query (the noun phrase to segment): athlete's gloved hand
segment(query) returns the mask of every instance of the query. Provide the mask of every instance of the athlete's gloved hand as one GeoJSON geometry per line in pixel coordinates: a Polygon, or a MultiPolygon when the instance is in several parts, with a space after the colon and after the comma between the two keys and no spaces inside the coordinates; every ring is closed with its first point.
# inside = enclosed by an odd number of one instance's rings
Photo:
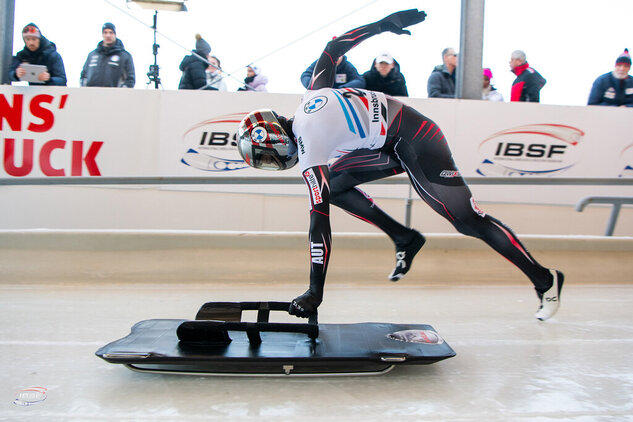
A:
{"type": "Polygon", "coordinates": [[[404,34],[411,35],[410,31],[402,29],[407,27],[424,21],[427,15],[424,11],[419,11],[416,9],[408,9],[410,10],[399,11],[388,16],[379,21],[381,32],[389,31],[398,34],[404,34]]]}
{"type": "Polygon", "coordinates": [[[316,311],[318,307],[321,303],[322,299],[313,294],[310,289],[300,296],[294,299],[291,303],[288,311],[290,315],[294,315],[303,318],[307,318],[316,311]]]}

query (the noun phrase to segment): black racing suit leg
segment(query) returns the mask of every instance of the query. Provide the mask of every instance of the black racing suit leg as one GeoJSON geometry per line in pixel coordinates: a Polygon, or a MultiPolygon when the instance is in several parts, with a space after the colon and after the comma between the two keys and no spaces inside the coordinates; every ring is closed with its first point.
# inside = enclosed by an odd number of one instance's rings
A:
{"type": "Polygon", "coordinates": [[[407,173],[416,192],[433,209],[449,221],[460,233],[481,239],[520,269],[532,282],[538,292],[543,292],[551,287],[551,277],[549,270],[540,265],[531,255],[511,229],[498,220],[486,214],[478,208],[467,185],[458,171],[443,133],[435,123],[409,106],[403,105],[399,129],[392,142],[395,154],[403,168],[407,173]]]}
{"type": "Polygon", "coordinates": [[[330,166],[331,203],[341,208],[353,216],[376,226],[388,235],[397,246],[408,245],[415,235],[415,231],[408,228],[394,219],[382,210],[369,195],[357,187],[357,185],[399,174],[404,171],[394,155],[385,151],[363,149],[353,151],[339,159],[330,166]]]}

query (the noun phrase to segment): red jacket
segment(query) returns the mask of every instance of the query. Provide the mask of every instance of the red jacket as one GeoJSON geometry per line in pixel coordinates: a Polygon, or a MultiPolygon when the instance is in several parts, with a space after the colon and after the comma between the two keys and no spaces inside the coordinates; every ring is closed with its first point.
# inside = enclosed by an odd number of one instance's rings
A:
{"type": "Polygon", "coordinates": [[[529,65],[526,61],[524,64],[517,67],[512,70],[517,76],[512,86],[510,101],[539,102],[540,100],[540,91],[547,81],[535,70],[529,66],[529,65]]]}

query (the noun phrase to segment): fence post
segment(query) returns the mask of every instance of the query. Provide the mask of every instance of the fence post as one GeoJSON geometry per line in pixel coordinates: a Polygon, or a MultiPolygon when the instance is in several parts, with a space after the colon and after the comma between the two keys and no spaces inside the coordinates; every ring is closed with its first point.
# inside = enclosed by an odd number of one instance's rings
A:
{"type": "Polygon", "coordinates": [[[617,221],[621,207],[621,203],[614,203],[612,209],[610,216],[605,233],[605,236],[612,236],[614,231],[615,225],[617,221]]]}

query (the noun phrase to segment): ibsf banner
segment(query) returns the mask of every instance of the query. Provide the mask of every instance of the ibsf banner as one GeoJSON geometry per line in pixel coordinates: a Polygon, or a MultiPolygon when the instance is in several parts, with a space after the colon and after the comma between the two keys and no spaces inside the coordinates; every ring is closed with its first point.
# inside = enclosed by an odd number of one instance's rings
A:
{"type": "Polygon", "coordinates": [[[248,164],[237,154],[237,134],[235,129],[243,117],[243,113],[232,113],[207,119],[195,124],[182,135],[183,149],[181,163],[198,170],[207,172],[222,173],[231,172],[248,168],[248,164]]]}
{"type": "Polygon", "coordinates": [[[291,116],[299,105],[300,95],[267,94],[252,92],[226,93],[216,92],[194,92],[172,91],[163,93],[163,104],[169,106],[163,110],[161,122],[161,154],[160,167],[163,174],[187,176],[229,177],[244,176],[255,177],[259,176],[300,177],[298,169],[281,172],[268,172],[252,168],[244,162],[237,148],[237,133],[240,122],[250,111],[263,108],[273,109],[281,115],[291,116]],[[178,113],[178,118],[174,118],[174,113],[178,113]]]}
{"type": "Polygon", "coordinates": [[[524,125],[503,130],[490,136],[479,143],[478,151],[481,161],[477,169],[477,173],[484,176],[491,175],[499,176],[528,175],[548,176],[564,173],[576,166],[582,160],[582,147],[585,133],[580,129],[574,127],[558,124],[545,123],[524,125]]]}
{"type": "MultiPolygon", "coordinates": [[[[23,87],[0,86],[0,127],[3,153],[2,178],[87,176],[94,177],[156,176],[253,177],[261,176],[300,177],[298,168],[283,172],[267,172],[251,168],[241,159],[236,147],[238,124],[247,113],[255,109],[270,108],[285,116],[292,116],[300,103],[301,95],[245,92],[135,90],[110,88],[23,87]]],[[[535,176],[597,178],[633,177],[633,109],[594,106],[588,107],[555,106],[523,103],[493,103],[484,101],[423,99],[404,98],[405,102],[436,122],[442,129],[462,175],[469,177],[509,176],[520,177],[535,176]]]]}
{"type": "MultiPolygon", "coordinates": [[[[463,175],[470,177],[482,176],[549,177],[608,178],[633,177],[632,167],[633,161],[633,109],[606,107],[553,106],[530,103],[493,103],[481,101],[456,100],[451,108],[442,108],[434,118],[432,106],[427,108],[429,117],[433,118],[443,127],[448,126],[454,129],[449,140],[457,163],[463,175]]],[[[418,100],[427,105],[430,100],[418,100]]]]}

